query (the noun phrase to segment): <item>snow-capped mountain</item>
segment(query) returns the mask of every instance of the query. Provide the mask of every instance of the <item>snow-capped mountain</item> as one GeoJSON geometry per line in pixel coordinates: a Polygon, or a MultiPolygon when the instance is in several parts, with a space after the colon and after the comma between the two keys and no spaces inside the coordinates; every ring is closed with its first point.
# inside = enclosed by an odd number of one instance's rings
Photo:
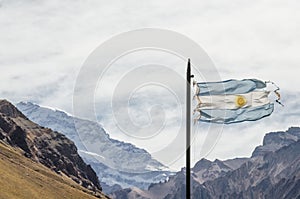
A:
{"type": "Polygon", "coordinates": [[[102,184],[104,184],[103,188],[104,192],[109,193],[111,188],[114,190],[118,188],[125,188],[134,186],[145,189],[152,183],[163,181],[171,174],[165,166],[151,157],[151,156],[146,150],[138,148],[131,144],[112,139],[108,135],[99,123],[74,117],[62,111],[40,106],[29,102],[19,102],[16,106],[32,121],[42,126],[47,127],[64,134],[75,143],[78,149],[79,153],[87,163],[91,165],[96,172],[102,184]],[[80,131],[80,135],[76,133],[80,131]]]}
{"type": "MultiPolygon", "coordinates": [[[[275,132],[266,134],[264,138],[263,145],[256,148],[251,158],[238,158],[224,161],[216,160],[213,162],[203,159],[196,163],[192,171],[192,198],[203,199],[212,199],[217,198],[228,199],[232,198],[251,199],[261,198],[262,199],[281,199],[300,198],[300,128],[292,127],[285,132],[275,132]]],[[[185,171],[184,169],[170,177],[168,181],[161,183],[152,184],[148,190],[141,190],[136,188],[132,189],[119,190],[111,194],[111,198],[126,199],[170,199],[185,198],[186,189],[185,184],[185,171]]]]}

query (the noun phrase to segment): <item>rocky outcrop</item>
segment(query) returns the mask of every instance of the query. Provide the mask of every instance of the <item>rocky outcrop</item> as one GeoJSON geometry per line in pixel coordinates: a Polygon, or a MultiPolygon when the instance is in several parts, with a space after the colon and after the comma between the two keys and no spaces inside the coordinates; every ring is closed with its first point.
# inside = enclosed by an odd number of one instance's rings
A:
{"type": "MultiPolygon", "coordinates": [[[[214,162],[204,159],[198,161],[192,170],[192,198],[199,199],[229,199],[233,198],[246,199],[283,199],[300,198],[300,128],[293,127],[284,132],[276,132],[267,134],[264,139],[263,145],[256,148],[251,158],[239,158],[225,161],[215,160],[214,162]]],[[[151,185],[148,190],[129,189],[116,192],[111,196],[114,198],[119,198],[119,194],[124,198],[145,198],[150,199],[154,198],[159,199],[176,199],[185,197],[185,172],[183,169],[174,176],[170,177],[169,181],[163,183],[151,185]]]]}
{"type": "Polygon", "coordinates": [[[173,173],[167,170],[170,170],[155,159],[145,150],[134,146],[134,145],[113,139],[109,135],[105,130],[98,122],[86,120],[74,117],[62,111],[39,106],[39,105],[28,102],[19,102],[16,106],[31,120],[38,124],[52,129],[62,133],[74,142],[78,149],[80,155],[86,163],[90,164],[95,171],[103,186],[103,191],[108,194],[114,191],[130,187],[137,187],[143,189],[147,189],[151,183],[157,183],[166,179],[173,173]]]}
{"type": "Polygon", "coordinates": [[[273,132],[266,134],[263,140],[263,145],[261,146],[256,147],[253,153],[252,152],[252,157],[262,156],[269,152],[274,152],[279,149],[283,147],[283,146],[287,146],[299,140],[300,138],[300,128],[296,127],[291,127],[285,132],[282,131],[278,132],[273,132]]]}
{"type": "Polygon", "coordinates": [[[213,180],[221,176],[223,176],[228,172],[233,170],[233,169],[226,165],[226,164],[219,160],[218,159],[212,162],[208,160],[204,159],[203,159],[198,162],[197,162],[192,170],[193,172],[193,176],[196,181],[201,184],[204,182],[208,181],[213,180]]]}
{"type": "Polygon", "coordinates": [[[243,198],[247,199],[266,198],[295,198],[300,197],[300,152],[300,141],[297,141],[274,152],[267,153],[262,157],[254,159],[244,164],[238,169],[230,172],[225,176],[209,182],[204,183],[204,185],[213,198],[243,198]]]}
{"type": "Polygon", "coordinates": [[[55,172],[63,174],[69,177],[81,185],[91,190],[100,191],[101,187],[95,172],[88,164],[87,166],[77,152],[77,149],[73,142],[68,139],[64,135],[47,128],[42,127],[28,120],[19,110],[6,100],[0,100],[0,139],[12,146],[20,148],[24,153],[25,156],[35,161],[39,162],[55,171],[55,172]]]}

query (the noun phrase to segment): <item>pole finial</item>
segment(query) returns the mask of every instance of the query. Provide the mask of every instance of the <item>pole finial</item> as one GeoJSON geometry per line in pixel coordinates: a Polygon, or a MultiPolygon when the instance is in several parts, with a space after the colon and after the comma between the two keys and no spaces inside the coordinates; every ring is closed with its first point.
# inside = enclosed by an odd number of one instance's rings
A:
{"type": "Polygon", "coordinates": [[[187,70],[189,74],[191,70],[191,68],[190,57],[189,59],[188,57],[187,70]]]}

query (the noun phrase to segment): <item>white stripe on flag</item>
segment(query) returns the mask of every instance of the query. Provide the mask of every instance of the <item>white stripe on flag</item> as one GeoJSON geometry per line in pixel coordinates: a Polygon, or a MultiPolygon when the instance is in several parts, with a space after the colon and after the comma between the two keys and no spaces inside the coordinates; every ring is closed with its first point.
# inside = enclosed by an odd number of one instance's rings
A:
{"type": "Polygon", "coordinates": [[[243,108],[256,107],[268,104],[271,102],[268,98],[268,96],[270,92],[266,91],[254,91],[245,94],[233,95],[220,95],[202,96],[198,96],[201,102],[198,106],[197,108],[200,108],[200,110],[207,109],[236,109],[243,108]],[[240,100],[241,98],[242,102],[243,103],[238,103],[239,98],[240,100]]]}

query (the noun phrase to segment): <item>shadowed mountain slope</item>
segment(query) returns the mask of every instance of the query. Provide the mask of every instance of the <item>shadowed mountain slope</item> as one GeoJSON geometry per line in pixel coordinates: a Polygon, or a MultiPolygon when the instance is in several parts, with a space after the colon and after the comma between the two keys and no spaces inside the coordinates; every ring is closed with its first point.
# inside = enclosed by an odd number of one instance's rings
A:
{"type": "Polygon", "coordinates": [[[19,110],[6,100],[0,100],[0,138],[1,142],[17,149],[19,149],[19,153],[35,162],[36,165],[41,164],[49,168],[54,172],[66,178],[71,179],[78,184],[87,189],[92,191],[96,195],[101,195],[101,186],[95,173],[91,166],[85,164],[84,162],[77,152],[77,149],[73,142],[71,141],[63,135],[50,129],[42,127],[32,122],[22,114],[19,110]]]}

